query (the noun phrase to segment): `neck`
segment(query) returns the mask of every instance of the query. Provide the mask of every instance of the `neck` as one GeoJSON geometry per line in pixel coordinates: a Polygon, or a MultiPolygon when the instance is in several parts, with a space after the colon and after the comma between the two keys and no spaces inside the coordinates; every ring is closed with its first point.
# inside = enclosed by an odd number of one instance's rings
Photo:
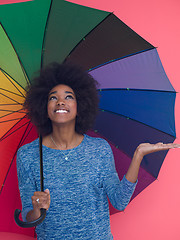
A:
{"type": "Polygon", "coordinates": [[[53,144],[56,145],[58,145],[53,147],[57,147],[62,150],[70,149],[77,146],[79,143],[79,134],[75,132],[74,128],[59,127],[53,126],[53,130],[51,134],[51,138],[52,137],[54,141],[53,144]],[[55,144],[54,143],[55,141],[55,144]]]}

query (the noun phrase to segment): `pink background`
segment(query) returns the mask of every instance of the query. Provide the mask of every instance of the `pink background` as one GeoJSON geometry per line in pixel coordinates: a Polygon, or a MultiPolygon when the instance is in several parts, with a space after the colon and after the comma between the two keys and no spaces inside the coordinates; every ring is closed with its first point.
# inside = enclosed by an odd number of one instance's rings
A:
{"type": "MultiPolygon", "coordinates": [[[[180,225],[179,221],[180,211],[180,189],[179,184],[180,154],[180,149],[169,151],[160,172],[158,179],[134,199],[122,213],[118,213],[111,216],[111,226],[113,235],[115,240],[145,240],[143,239],[150,240],[154,239],[163,240],[180,240],[180,225]]],[[[72,0],[72,2],[100,9],[113,12],[123,21],[140,35],[156,47],[168,77],[177,92],[180,92],[180,72],[179,59],[180,49],[179,45],[180,41],[180,30],[179,26],[180,20],[180,1],[176,0],[151,0],[150,2],[142,0],[113,0],[109,1],[99,0],[72,0]]],[[[175,110],[176,128],[177,137],[176,142],[180,143],[179,139],[180,133],[180,97],[177,93],[175,110]]],[[[0,4],[4,3],[21,2],[21,1],[0,0],[0,4]]]]}

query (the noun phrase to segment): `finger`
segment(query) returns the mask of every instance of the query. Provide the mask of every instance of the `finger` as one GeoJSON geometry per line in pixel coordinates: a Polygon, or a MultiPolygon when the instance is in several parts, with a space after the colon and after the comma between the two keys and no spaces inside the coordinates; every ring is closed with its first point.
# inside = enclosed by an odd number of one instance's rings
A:
{"type": "Polygon", "coordinates": [[[45,199],[49,196],[51,195],[46,192],[36,192],[35,191],[34,196],[37,200],[38,198],[41,199],[45,199]]]}
{"type": "Polygon", "coordinates": [[[40,203],[44,202],[45,199],[44,199],[40,197],[32,196],[31,198],[33,203],[36,205],[40,203]]]}
{"type": "Polygon", "coordinates": [[[48,194],[50,194],[49,188],[48,190],[47,188],[44,192],[48,194]]]}
{"type": "Polygon", "coordinates": [[[42,195],[40,194],[43,192],[39,191],[36,191],[35,193],[34,191],[34,196],[42,195]]]}
{"type": "Polygon", "coordinates": [[[163,144],[166,146],[170,148],[173,148],[178,147],[176,148],[180,147],[180,144],[170,143],[166,143],[168,144],[163,144]]]}
{"type": "Polygon", "coordinates": [[[36,198],[32,199],[33,208],[39,209],[43,208],[47,210],[49,209],[50,204],[49,200],[43,201],[45,200],[39,199],[34,199],[36,198]]]}
{"type": "Polygon", "coordinates": [[[43,208],[48,210],[50,205],[50,194],[49,194],[42,192],[35,192],[33,196],[31,197],[32,201],[32,204],[34,208],[39,208],[37,209],[43,208]]]}
{"type": "Polygon", "coordinates": [[[169,143],[165,144],[157,143],[157,146],[162,149],[166,150],[176,148],[180,148],[180,144],[169,143]]]}
{"type": "MultiPolygon", "coordinates": [[[[47,195],[47,197],[49,206],[50,206],[50,193],[49,189],[47,189],[44,191],[47,195]]],[[[48,207],[48,208],[49,208],[50,207],[48,207]]],[[[48,209],[47,208],[47,210],[48,210],[48,209]]]]}
{"type": "Polygon", "coordinates": [[[173,146],[173,148],[180,148],[180,144],[178,144],[174,143],[173,146]]]}
{"type": "Polygon", "coordinates": [[[34,196],[31,197],[33,208],[40,209],[39,203],[40,199],[34,196]]]}
{"type": "Polygon", "coordinates": [[[47,189],[44,191],[45,195],[46,193],[48,198],[50,201],[50,193],[49,189],[47,189]]]}

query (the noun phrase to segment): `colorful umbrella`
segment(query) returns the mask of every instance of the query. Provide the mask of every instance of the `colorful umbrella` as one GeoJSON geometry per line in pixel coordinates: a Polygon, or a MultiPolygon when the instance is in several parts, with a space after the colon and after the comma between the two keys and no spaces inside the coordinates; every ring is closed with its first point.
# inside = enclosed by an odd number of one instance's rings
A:
{"type": "MultiPolygon", "coordinates": [[[[112,13],[93,9],[74,4],[61,0],[36,0],[29,2],[0,6],[0,86],[0,109],[1,117],[0,122],[1,126],[0,139],[1,158],[0,167],[0,185],[3,186],[10,166],[15,157],[18,147],[36,138],[37,134],[33,126],[26,117],[26,112],[22,109],[25,93],[25,87],[30,84],[34,73],[52,61],[61,62],[74,62],[83,66],[97,79],[100,85],[100,111],[95,126],[95,133],[90,134],[103,136],[111,142],[115,157],[117,170],[120,177],[125,173],[133,153],[137,145],[142,142],[172,142],[175,138],[174,113],[174,103],[176,94],[165,73],[159,58],[156,48],[142,38],[120,20],[112,13]]],[[[139,176],[139,183],[133,196],[135,196],[157,178],[159,171],[167,152],[159,152],[145,157],[143,161],[139,176]]]]}

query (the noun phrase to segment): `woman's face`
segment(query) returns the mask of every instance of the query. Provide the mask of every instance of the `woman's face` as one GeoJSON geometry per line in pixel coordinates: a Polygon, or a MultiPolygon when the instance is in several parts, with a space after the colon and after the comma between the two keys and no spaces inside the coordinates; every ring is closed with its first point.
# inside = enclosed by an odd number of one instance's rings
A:
{"type": "Polygon", "coordinates": [[[52,122],[52,124],[60,124],[71,123],[75,125],[76,118],[77,114],[77,104],[76,97],[74,92],[70,87],[66,85],[61,84],[56,86],[50,91],[48,98],[48,104],[47,106],[48,116],[52,122]]]}

